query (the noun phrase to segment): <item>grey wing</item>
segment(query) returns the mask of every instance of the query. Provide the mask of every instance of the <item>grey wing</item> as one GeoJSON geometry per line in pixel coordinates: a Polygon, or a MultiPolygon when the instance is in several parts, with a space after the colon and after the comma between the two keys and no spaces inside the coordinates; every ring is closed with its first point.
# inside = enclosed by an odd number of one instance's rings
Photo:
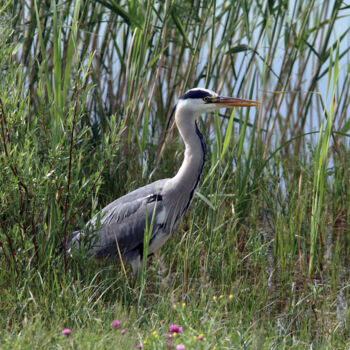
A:
{"type": "Polygon", "coordinates": [[[145,186],[137,189],[123,196],[112,202],[108,205],[89,222],[89,225],[95,225],[100,218],[102,225],[110,224],[122,221],[123,219],[127,218],[133,214],[138,209],[141,204],[145,199],[149,200],[148,196],[161,195],[165,182],[169,179],[163,179],[152,183],[145,186]]]}
{"type": "MultiPolygon", "coordinates": [[[[154,234],[158,226],[163,224],[159,220],[159,214],[164,208],[161,195],[164,183],[168,180],[160,180],[138,189],[116,200],[108,205],[87,224],[88,229],[93,235],[94,242],[89,252],[96,257],[100,257],[117,254],[117,240],[120,251],[124,255],[140,246],[143,246],[144,235],[146,224],[150,227],[153,214],[155,214],[153,224],[154,228],[152,234],[154,234]],[[94,227],[100,222],[101,227],[99,231],[94,231],[94,227]]],[[[79,245],[78,241],[85,233],[83,230],[74,235],[72,239],[72,244],[79,245]]]]}

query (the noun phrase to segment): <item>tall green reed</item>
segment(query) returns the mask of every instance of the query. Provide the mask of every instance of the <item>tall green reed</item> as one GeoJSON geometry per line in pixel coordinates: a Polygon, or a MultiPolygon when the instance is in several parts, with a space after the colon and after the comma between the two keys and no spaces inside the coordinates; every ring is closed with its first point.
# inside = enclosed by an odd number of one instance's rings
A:
{"type": "MultiPolygon", "coordinates": [[[[319,264],[322,261],[325,244],[326,235],[325,234],[325,223],[326,219],[324,207],[324,193],[327,179],[326,178],[327,163],[329,159],[329,145],[332,133],[335,106],[336,102],[336,88],[339,77],[339,44],[336,46],[334,64],[330,66],[335,68],[329,70],[327,92],[329,92],[330,85],[332,80],[331,97],[331,104],[327,113],[325,112],[326,120],[322,123],[316,148],[314,159],[314,166],[315,172],[314,177],[313,196],[311,216],[310,249],[309,274],[310,274],[315,270],[315,266],[317,255],[319,264]]],[[[332,56],[332,49],[331,51],[331,58],[332,56]]]]}

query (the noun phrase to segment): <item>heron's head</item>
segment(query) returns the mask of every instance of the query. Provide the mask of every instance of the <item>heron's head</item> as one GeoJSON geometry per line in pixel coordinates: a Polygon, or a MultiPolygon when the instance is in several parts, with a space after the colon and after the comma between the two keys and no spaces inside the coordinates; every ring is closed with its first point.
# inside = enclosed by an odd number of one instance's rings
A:
{"type": "Polygon", "coordinates": [[[258,106],[260,102],[249,100],[230,97],[221,97],[216,93],[210,90],[201,88],[195,88],[189,90],[183,95],[180,98],[178,102],[176,107],[177,111],[181,111],[181,114],[189,114],[197,117],[201,114],[211,112],[221,108],[248,107],[254,106],[258,106]]]}

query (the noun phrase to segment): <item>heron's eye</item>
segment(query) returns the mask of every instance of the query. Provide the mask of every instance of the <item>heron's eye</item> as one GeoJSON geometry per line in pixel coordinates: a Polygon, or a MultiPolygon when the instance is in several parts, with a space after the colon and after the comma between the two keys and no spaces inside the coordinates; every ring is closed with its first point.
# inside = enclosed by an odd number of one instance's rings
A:
{"type": "Polygon", "coordinates": [[[207,96],[203,98],[203,101],[207,103],[209,103],[211,99],[210,100],[210,96],[207,96]]]}

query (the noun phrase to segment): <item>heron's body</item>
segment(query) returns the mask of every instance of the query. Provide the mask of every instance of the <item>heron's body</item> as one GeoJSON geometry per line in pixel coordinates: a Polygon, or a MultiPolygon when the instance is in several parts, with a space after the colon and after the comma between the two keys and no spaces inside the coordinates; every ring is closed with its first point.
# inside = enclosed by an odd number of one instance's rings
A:
{"type": "Polygon", "coordinates": [[[118,246],[124,261],[132,264],[134,272],[138,271],[142,258],[144,246],[144,237],[146,229],[152,227],[148,250],[148,254],[152,254],[158,251],[176,229],[192,200],[200,179],[205,160],[206,148],[204,139],[198,128],[196,120],[201,113],[211,111],[224,106],[228,107],[236,105],[240,106],[256,105],[255,101],[219,98],[216,93],[205,89],[192,89],[182,96],[174,109],[175,121],[185,145],[185,151],[183,163],[177,173],[173,178],[159,180],[131,192],[119,198],[108,205],[87,223],[87,229],[73,233],[70,244],[78,247],[86,231],[92,232],[95,239],[89,251],[90,254],[99,258],[110,256],[118,257],[118,246]],[[94,229],[100,227],[99,231],[94,229]]]}

